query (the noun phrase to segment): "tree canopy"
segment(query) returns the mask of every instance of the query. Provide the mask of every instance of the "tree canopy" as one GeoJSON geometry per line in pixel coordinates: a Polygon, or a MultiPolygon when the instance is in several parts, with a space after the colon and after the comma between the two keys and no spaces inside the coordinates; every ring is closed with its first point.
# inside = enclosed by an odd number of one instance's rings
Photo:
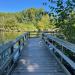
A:
{"type": "Polygon", "coordinates": [[[43,5],[48,6],[50,10],[50,14],[51,12],[53,14],[55,18],[54,17],[56,27],[57,27],[61,30],[59,32],[63,33],[66,39],[69,41],[73,42],[75,39],[74,40],[75,36],[75,33],[74,35],[75,31],[75,0],[48,0],[48,2],[44,2],[43,5]]]}
{"type": "Polygon", "coordinates": [[[12,30],[13,31],[17,30],[18,31],[26,30],[25,27],[26,29],[26,25],[32,25],[33,23],[33,25],[36,29],[37,30],[39,31],[44,30],[49,30],[50,28],[51,26],[52,28],[52,23],[54,22],[50,21],[51,16],[47,13],[43,10],[45,9],[39,8],[41,9],[31,8],[29,9],[27,9],[20,12],[12,13],[0,13],[0,20],[1,18],[0,22],[1,20],[0,29],[2,25],[2,28],[3,26],[5,30],[8,31],[12,30]]]}

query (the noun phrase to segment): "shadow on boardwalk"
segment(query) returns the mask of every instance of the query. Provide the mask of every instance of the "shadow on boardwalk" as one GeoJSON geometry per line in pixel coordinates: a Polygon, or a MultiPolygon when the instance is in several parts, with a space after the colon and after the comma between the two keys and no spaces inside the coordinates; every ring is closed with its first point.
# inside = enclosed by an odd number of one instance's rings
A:
{"type": "Polygon", "coordinates": [[[34,38],[36,39],[32,38],[30,40],[29,38],[28,44],[23,50],[21,55],[20,58],[20,59],[16,67],[13,71],[11,75],[66,75],[55,59],[50,53],[49,51],[43,42],[40,38],[34,38]]]}

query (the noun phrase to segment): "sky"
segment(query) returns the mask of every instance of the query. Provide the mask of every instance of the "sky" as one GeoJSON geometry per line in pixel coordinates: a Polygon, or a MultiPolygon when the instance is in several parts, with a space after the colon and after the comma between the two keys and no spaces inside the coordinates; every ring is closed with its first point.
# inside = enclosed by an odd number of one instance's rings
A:
{"type": "MultiPolygon", "coordinates": [[[[35,8],[41,8],[45,7],[41,4],[45,1],[47,0],[0,0],[0,12],[16,12],[21,11],[25,9],[34,7],[35,8]]],[[[44,9],[47,10],[47,8],[44,9]]]]}

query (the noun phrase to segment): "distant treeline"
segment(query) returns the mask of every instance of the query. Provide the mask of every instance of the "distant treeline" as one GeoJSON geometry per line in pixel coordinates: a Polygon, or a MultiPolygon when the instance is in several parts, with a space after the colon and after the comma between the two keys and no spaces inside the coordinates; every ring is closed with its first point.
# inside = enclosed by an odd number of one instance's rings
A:
{"type": "Polygon", "coordinates": [[[42,30],[46,31],[49,30],[58,29],[59,33],[62,34],[63,34],[64,38],[69,41],[72,42],[74,42],[75,44],[75,1],[73,0],[65,0],[65,2],[62,0],[48,0],[48,1],[43,3],[43,5],[48,6],[49,6],[49,10],[51,11],[47,12],[42,9],[43,8],[38,9],[34,8],[27,9],[20,12],[12,13],[0,13],[0,30],[3,30],[4,28],[4,31],[19,31],[17,32],[24,31],[37,31],[35,30],[40,31],[44,31],[42,30]]]}
{"type": "Polygon", "coordinates": [[[49,14],[49,13],[44,11],[42,8],[38,9],[34,8],[29,8],[31,9],[24,10],[20,12],[12,13],[0,13],[0,30],[9,31],[21,31],[34,30],[32,31],[37,30],[39,31],[44,30],[49,30],[55,28],[53,16],[49,14]]]}

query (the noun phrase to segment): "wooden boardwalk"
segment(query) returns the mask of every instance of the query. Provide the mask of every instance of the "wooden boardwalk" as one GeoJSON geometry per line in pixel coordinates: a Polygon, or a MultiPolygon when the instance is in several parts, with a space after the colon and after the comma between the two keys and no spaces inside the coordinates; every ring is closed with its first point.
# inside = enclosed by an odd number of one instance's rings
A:
{"type": "Polygon", "coordinates": [[[46,46],[40,38],[37,38],[33,39],[35,38],[30,38],[28,41],[27,47],[26,45],[22,52],[20,58],[20,60],[19,60],[17,65],[15,69],[12,71],[11,75],[66,75],[62,68],[60,66],[57,62],[56,60],[50,52],[46,46]]]}

